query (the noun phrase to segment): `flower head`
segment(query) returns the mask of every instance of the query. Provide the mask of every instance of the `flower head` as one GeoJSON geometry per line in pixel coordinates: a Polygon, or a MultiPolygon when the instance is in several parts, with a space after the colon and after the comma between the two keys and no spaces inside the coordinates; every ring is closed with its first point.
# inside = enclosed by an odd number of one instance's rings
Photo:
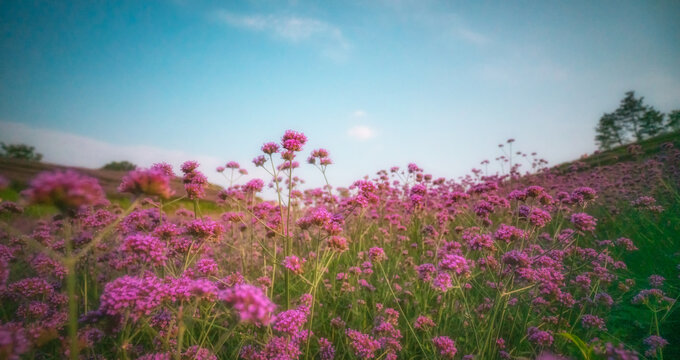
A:
{"type": "Polygon", "coordinates": [[[249,322],[266,325],[270,323],[272,319],[272,315],[276,307],[272,301],[266,296],[261,288],[251,285],[238,285],[227,289],[220,293],[219,298],[232,306],[237,311],[242,322],[249,322]]]}
{"type": "Polygon", "coordinates": [[[74,210],[82,206],[97,205],[106,203],[103,190],[96,179],[81,174],[72,170],[65,171],[43,172],[39,174],[30,182],[29,187],[23,193],[31,203],[51,204],[63,211],[68,210],[74,210]]]}
{"type": "Polygon", "coordinates": [[[159,169],[140,169],[131,171],[124,177],[118,188],[118,192],[126,192],[134,194],[145,194],[151,196],[160,196],[161,198],[168,199],[173,193],[173,192],[170,186],[170,177],[163,171],[159,169]]]}

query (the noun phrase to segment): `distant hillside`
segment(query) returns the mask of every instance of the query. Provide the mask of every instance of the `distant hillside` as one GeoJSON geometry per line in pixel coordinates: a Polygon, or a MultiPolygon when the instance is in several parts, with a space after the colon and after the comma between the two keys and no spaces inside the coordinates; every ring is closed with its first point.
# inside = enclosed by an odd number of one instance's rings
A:
{"type": "Polygon", "coordinates": [[[655,155],[660,152],[663,145],[670,142],[675,148],[680,148],[680,131],[668,133],[644,140],[638,143],[632,143],[616,147],[610,150],[596,152],[580,159],[556,165],[554,169],[558,171],[575,171],[585,170],[596,166],[611,165],[620,162],[632,161],[642,158],[647,158],[655,155]],[[630,151],[629,148],[633,145],[639,145],[638,151],[630,151]]]}
{"type": "MultiPolygon", "coordinates": [[[[0,175],[4,176],[10,180],[20,188],[26,187],[30,180],[35,177],[38,173],[45,171],[61,170],[72,169],[97,179],[104,190],[109,197],[116,197],[127,196],[118,192],[117,188],[121,182],[122,177],[128,172],[124,171],[119,171],[83,168],[70,166],[66,166],[41,162],[35,162],[23,160],[0,157],[0,175]]],[[[210,184],[206,191],[206,199],[211,200],[215,199],[218,191],[222,189],[219,185],[210,184]]],[[[176,194],[180,196],[185,193],[180,177],[172,180],[172,187],[176,194]]]]}

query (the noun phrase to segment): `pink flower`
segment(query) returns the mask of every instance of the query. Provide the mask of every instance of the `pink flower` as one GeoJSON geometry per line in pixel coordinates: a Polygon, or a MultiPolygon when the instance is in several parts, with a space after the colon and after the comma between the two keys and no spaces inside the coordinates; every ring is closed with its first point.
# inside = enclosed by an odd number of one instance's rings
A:
{"type": "Polygon", "coordinates": [[[10,183],[9,179],[1,175],[0,176],[0,190],[3,190],[9,187],[10,183]]]}
{"type": "Polygon", "coordinates": [[[552,219],[548,212],[539,208],[533,208],[529,211],[528,218],[529,222],[534,226],[539,227],[543,227],[547,225],[552,219]]]}
{"type": "Polygon", "coordinates": [[[319,351],[319,356],[321,360],[333,360],[335,356],[335,349],[333,345],[328,339],[321,337],[319,339],[318,337],[319,351]]]}
{"type": "Polygon", "coordinates": [[[467,274],[470,270],[467,261],[464,257],[452,254],[445,254],[439,264],[439,268],[444,270],[448,270],[453,272],[458,275],[467,274]]]}
{"type": "Polygon", "coordinates": [[[262,167],[267,160],[264,156],[260,155],[260,156],[255,157],[252,161],[254,165],[258,167],[262,167]]]}
{"type": "Polygon", "coordinates": [[[291,130],[287,130],[284,134],[282,138],[282,142],[281,143],[282,147],[288,151],[294,152],[301,151],[303,146],[307,140],[306,136],[302,133],[291,130]]]}
{"type": "Polygon", "coordinates": [[[432,283],[432,287],[442,292],[446,292],[447,291],[451,288],[453,287],[451,275],[449,273],[445,272],[439,272],[434,279],[432,283]]]}
{"type": "Polygon", "coordinates": [[[291,256],[288,256],[284,259],[283,264],[286,268],[294,273],[298,274],[302,274],[303,272],[303,266],[306,261],[306,260],[298,258],[298,257],[294,255],[289,255],[291,256]]]}
{"type": "Polygon", "coordinates": [[[160,162],[162,163],[156,163],[152,165],[150,169],[160,171],[167,175],[170,178],[174,178],[175,176],[173,169],[171,165],[164,162],[160,162]]]}
{"type": "Polygon", "coordinates": [[[665,278],[659,275],[654,274],[649,277],[648,280],[651,286],[658,288],[662,287],[665,280],[665,278]]]}
{"type": "Polygon", "coordinates": [[[300,306],[300,307],[282,312],[277,315],[273,325],[273,329],[290,336],[295,336],[302,328],[307,321],[307,317],[309,316],[309,308],[303,305],[300,306]]]}
{"type": "Polygon", "coordinates": [[[343,252],[348,250],[349,249],[346,238],[345,238],[341,236],[331,236],[329,240],[328,239],[328,244],[330,248],[338,252],[343,252]]]}
{"type": "Polygon", "coordinates": [[[597,316],[590,314],[585,314],[581,319],[581,323],[584,328],[596,328],[603,331],[607,331],[606,324],[605,326],[605,321],[601,318],[597,316]]]}
{"type": "Polygon", "coordinates": [[[262,191],[262,190],[264,186],[264,182],[260,179],[252,179],[244,185],[243,189],[247,192],[254,193],[262,191]]]}
{"type": "Polygon", "coordinates": [[[457,351],[455,344],[453,340],[446,336],[439,336],[432,339],[435,346],[439,352],[442,356],[449,359],[453,359],[457,351]]]}
{"type": "Polygon", "coordinates": [[[585,213],[576,213],[571,215],[571,221],[575,226],[578,230],[586,232],[591,232],[595,230],[597,222],[595,218],[585,213]]]}
{"type": "Polygon", "coordinates": [[[205,193],[205,188],[208,183],[207,179],[204,174],[196,170],[200,164],[194,161],[186,161],[181,167],[182,172],[184,172],[183,182],[188,199],[198,199],[203,197],[205,193]]]}
{"type": "Polygon", "coordinates": [[[653,335],[646,338],[643,342],[646,345],[650,348],[645,352],[645,356],[650,357],[650,358],[656,355],[657,350],[662,348],[669,344],[668,341],[659,336],[653,335]]]}
{"type": "Polygon", "coordinates": [[[14,360],[19,360],[23,354],[30,350],[30,343],[26,337],[26,332],[20,323],[8,323],[4,324],[0,323],[0,354],[3,359],[14,360]]]}
{"type": "Polygon", "coordinates": [[[428,331],[437,326],[434,322],[430,317],[421,315],[419,316],[418,316],[414,323],[414,328],[417,330],[428,331]]]}
{"type": "Polygon", "coordinates": [[[161,170],[157,169],[141,169],[131,171],[124,177],[118,189],[119,192],[126,192],[134,194],[145,194],[151,196],[160,196],[161,198],[168,199],[173,193],[173,192],[170,186],[170,179],[168,175],[161,170]]]}
{"type": "Polygon", "coordinates": [[[224,226],[214,221],[208,217],[203,218],[194,220],[186,225],[186,233],[197,237],[203,239],[207,240],[211,240],[214,242],[219,242],[220,237],[225,230],[224,226]]]}
{"type": "Polygon", "coordinates": [[[369,253],[368,253],[370,260],[378,262],[383,261],[387,259],[385,252],[382,248],[378,247],[373,247],[369,249],[369,253]]]}
{"type": "Polygon", "coordinates": [[[72,170],[65,171],[43,172],[37,175],[29,184],[29,188],[22,193],[27,197],[29,202],[35,204],[51,204],[63,211],[69,210],[72,211],[82,206],[99,205],[106,203],[103,190],[96,179],[83,175],[72,170]]]}
{"type": "Polygon", "coordinates": [[[371,359],[375,358],[375,352],[380,349],[381,346],[379,342],[372,338],[371,336],[352,329],[346,329],[346,335],[350,338],[351,342],[350,345],[353,350],[355,355],[361,359],[371,359]]]}
{"type": "Polygon", "coordinates": [[[105,285],[103,292],[100,298],[100,311],[108,315],[124,317],[127,313],[132,321],[138,321],[142,316],[149,315],[154,310],[159,307],[167,295],[168,290],[161,280],[154,276],[134,277],[127,275],[116,279],[105,285]]]}
{"type": "Polygon", "coordinates": [[[553,338],[552,334],[548,331],[543,331],[535,327],[529,327],[527,331],[528,336],[528,340],[533,343],[540,346],[550,346],[553,342],[553,338]]]}
{"type": "Polygon", "coordinates": [[[167,258],[167,249],[164,243],[154,236],[140,234],[137,234],[126,237],[123,241],[120,248],[122,252],[127,253],[128,258],[141,260],[141,262],[148,263],[158,266],[164,265],[167,258]]]}
{"type": "Polygon", "coordinates": [[[271,301],[264,293],[261,288],[250,285],[237,285],[224,291],[219,294],[220,299],[231,305],[237,311],[242,322],[249,322],[266,325],[270,323],[272,319],[272,314],[275,310],[275,305],[271,301]]]}
{"type": "Polygon", "coordinates": [[[261,148],[262,151],[266,154],[270,155],[278,152],[279,148],[279,145],[273,142],[268,142],[270,143],[265,143],[261,148]]]}

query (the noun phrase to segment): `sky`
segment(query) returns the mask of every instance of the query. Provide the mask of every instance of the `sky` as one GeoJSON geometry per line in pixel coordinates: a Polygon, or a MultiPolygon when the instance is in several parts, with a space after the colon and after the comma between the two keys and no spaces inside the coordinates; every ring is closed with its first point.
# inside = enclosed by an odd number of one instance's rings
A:
{"type": "MultiPolygon", "coordinates": [[[[214,167],[236,160],[255,177],[265,177],[251,162],[264,142],[279,140],[286,128],[304,132],[309,139],[301,160],[314,148],[328,148],[334,163],[327,172],[332,185],[347,186],[354,180],[392,166],[414,162],[435,176],[457,177],[500,155],[498,144],[515,137],[514,149],[537,153],[554,165],[594,151],[594,128],[601,114],[614,110],[626,91],[635,90],[647,103],[664,112],[680,108],[680,1],[497,1],[265,1],[30,1],[0,1],[0,141],[34,145],[48,162],[97,168],[112,160],[127,160],[144,167],[163,160],[178,166],[184,160],[198,160],[211,181],[224,184],[214,167]]],[[[321,185],[322,177],[309,165],[303,164],[299,172],[311,186],[321,185]]]]}

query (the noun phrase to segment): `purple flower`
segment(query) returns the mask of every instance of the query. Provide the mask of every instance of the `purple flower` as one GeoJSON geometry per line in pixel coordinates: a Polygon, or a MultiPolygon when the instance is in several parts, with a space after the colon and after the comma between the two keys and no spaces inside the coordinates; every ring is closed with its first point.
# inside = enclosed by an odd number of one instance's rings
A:
{"type": "Polygon", "coordinates": [[[379,262],[387,259],[385,252],[382,248],[378,247],[373,247],[369,249],[369,253],[368,254],[370,259],[373,261],[379,262]]]}
{"type": "Polygon", "coordinates": [[[658,288],[662,287],[665,280],[665,278],[659,275],[654,274],[649,277],[648,280],[651,286],[654,287],[658,288]]]}
{"type": "Polygon", "coordinates": [[[440,336],[432,338],[432,340],[440,355],[444,357],[452,360],[457,352],[455,345],[455,343],[453,340],[446,336],[440,336]]]}
{"type": "Polygon", "coordinates": [[[584,328],[596,328],[603,331],[607,331],[606,324],[605,326],[605,321],[601,318],[597,316],[589,314],[585,314],[581,319],[581,323],[584,328]]]}
{"type": "Polygon", "coordinates": [[[428,331],[437,326],[434,322],[430,317],[421,315],[419,316],[418,316],[414,323],[414,328],[417,330],[428,331]]]}
{"type": "Polygon", "coordinates": [[[10,180],[5,177],[1,175],[0,176],[0,190],[3,190],[10,186],[10,180]]]}
{"type": "Polygon", "coordinates": [[[72,170],[65,171],[43,172],[37,175],[30,183],[28,189],[23,192],[23,195],[27,197],[30,203],[39,204],[51,204],[63,211],[72,211],[82,206],[99,205],[107,203],[103,191],[97,180],[91,177],[83,175],[72,170]]]}
{"type": "Polygon", "coordinates": [[[118,192],[125,192],[135,194],[145,194],[151,196],[159,196],[164,199],[167,199],[174,193],[170,186],[170,178],[162,169],[137,169],[129,172],[123,179],[118,188],[118,192]]]}
{"type": "Polygon", "coordinates": [[[306,136],[302,133],[291,130],[287,130],[283,135],[281,143],[282,147],[288,151],[294,152],[301,151],[303,146],[307,140],[306,136]]]}
{"type": "Polygon", "coordinates": [[[4,324],[0,323],[0,355],[3,359],[12,360],[19,360],[21,355],[29,351],[30,347],[29,341],[27,340],[24,328],[19,323],[8,323],[4,324]]]}
{"type": "Polygon", "coordinates": [[[548,212],[539,208],[532,208],[529,213],[528,220],[532,225],[540,228],[546,226],[552,219],[548,212]]]}
{"type": "Polygon", "coordinates": [[[208,183],[207,178],[201,172],[197,171],[199,164],[194,161],[187,161],[181,165],[181,169],[184,174],[183,179],[185,190],[189,199],[198,199],[203,197],[205,193],[205,188],[208,183]]]}
{"type": "Polygon", "coordinates": [[[449,273],[445,272],[439,272],[434,279],[432,283],[432,287],[440,291],[445,292],[449,290],[449,289],[453,287],[452,280],[452,279],[449,273]]]}
{"type": "Polygon", "coordinates": [[[232,306],[237,311],[242,322],[249,322],[266,325],[270,323],[272,319],[272,314],[276,307],[264,293],[261,288],[250,285],[237,285],[223,291],[219,294],[219,298],[232,306]]]}
{"type": "Polygon", "coordinates": [[[261,148],[261,149],[263,152],[264,153],[270,155],[278,152],[279,148],[279,145],[273,142],[268,142],[270,143],[265,143],[261,148]]]}
{"type": "Polygon", "coordinates": [[[309,308],[303,305],[300,306],[300,307],[282,312],[277,315],[273,325],[273,329],[280,332],[288,335],[292,337],[299,332],[307,321],[307,317],[309,316],[309,308]]]}
{"type": "Polygon", "coordinates": [[[321,360],[333,360],[335,356],[335,349],[333,345],[328,339],[321,337],[318,339],[319,349],[319,356],[321,360]]]}
{"type": "Polygon", "coordinates": [[[206,218],[197,219],[191,222],[186,225],[186,233],[201,239],[207,240],[211,240],[215,242],[219,242],[221,234],[225,231],[224,226],[214,221],[208,217],[204,217],[206,218]]]}
{"type": "Polygon", "coordinates": [[[465,274],[469,273],[470,269],[467,260],[463,257],[458,255],[450,254],[445,254],[439,264],[439,268],[445,270],[451,271],[458,275],[465,274]]]}
{"type": "Polygon", "coordinates": [[[105,285],[103,292],[100,298],[100,311],[108,315],[124,317],[128,313],[131,320],[136,321],[146,315],[150,315],[152,311],[158,308],[166,297],[168,292],[167,288],[160,279],[152,275],[148,275],[143,277],[136,277],[125,275],[105,285]]]}
{"type": "Polygon", "coordinates": [[[552,335],[549,331],[545,331],[541,330],[536,327],[529,327],[527,330],[528,340],[533,343],[537,345],[546,347],[552,344],[554,339],[552,335]]]}
{"type": "Polygon", "coordinates": [[[668,345],[668,341],[659,336],[653,335],[646,338],[643,342],[646,345],[650,348],[645,352],[645,356],[652,357],[656,354],[657,350],[661,349],[668,345]]]}
{"type": "Polygon", "coordinates": [[[167,258],[167,249],[164,243],[154,236],[140,234],[137,234],[126,237],[121,244],[120,250],[128,255],[130,258],[139,260],[146,263],[147,262],[159,266],[164,265],[167,258]]]}
{"type": "Polygon", "coordinates": [[[571,215],[571,221],[579,231],[590,232],[594,231],[597,223],[597,220],[593,217],[585,213],[576,213],[571,215]]]}
{"type": "Polygon", "coordinates": [[[351,342],[350,345],[353,350],[355,355],[361,359],[371,359],[375,358],[375,352],[380,349],[381,345],[380,343],[371,337],[371,336],[352,329],[346,329],[346,335],[350,338],[351,342]]]}
{"type": "Polygon", "coordinates": [[[289,255],[291,256],[288,256],[284,259],[283,264],[287,269],[294,273],[298,274],[302,274],[303,272],[303,266],[306,261],[306,260],[298,258],[298,257],[294,255],[289,255]]]}

